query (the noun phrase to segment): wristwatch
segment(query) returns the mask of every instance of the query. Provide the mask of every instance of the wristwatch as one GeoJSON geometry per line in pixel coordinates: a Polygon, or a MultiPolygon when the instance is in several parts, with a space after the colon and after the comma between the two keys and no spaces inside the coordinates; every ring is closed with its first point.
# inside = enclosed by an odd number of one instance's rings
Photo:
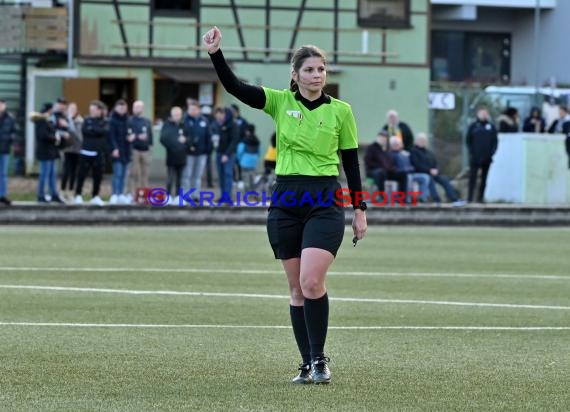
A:
{"type": "Polygon", "coordinates": [[[366,211],[367,209],[367,205],[365,201],[360,201],[358,206],[353,206],[354,210],[359,209],[363,211],[366,211]]]}

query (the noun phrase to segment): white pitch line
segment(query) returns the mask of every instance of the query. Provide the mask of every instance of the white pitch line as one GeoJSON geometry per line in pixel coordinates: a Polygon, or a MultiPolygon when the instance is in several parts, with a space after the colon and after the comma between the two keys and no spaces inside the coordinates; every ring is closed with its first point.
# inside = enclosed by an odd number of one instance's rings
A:
{"type": "MultiPolygon", "coordinates": [[[[0,272],[19,272],[23,271],[32,272],[121,272],[130,273],[128,272],[144,273],[204,273],[211,274],[215,273],[222,274],[283,274],[283,270],[241,269],[190,268],[117,268],[109,267],[107,268],[81,267],[0,267],[0,272]]],[[[377,272],[355,271],[330,271],[327,275],[336,276],[359,276],[382,277],[433,277],[456,278],[483,278],[520,279],[559,280],[570,281],[570,276],[530,274],[478,273],[445,273],[423,272],[409,272],[405,273],[397,272],[377,272]]]]}
{"type": "MultiPolygon", "coordinates": [[[[69,292],[94,293],[122,294],[131,295],[159,295],[182,296],[221,297],[257,298],[262,299],[290,299],[288,295],[237,293],[201,292],[157,290],[153,291],[149,290],[140,290],[97,288],[68,287],[58,286],[24,285],[11,285],[5,284],[0,286],[0,289],[39,290],[69,292]]],[[[427,300],[397,299],[365,298],[353,298],[331,297],[330,299],[335,301],[369,303],[415,304],[432,305],[441,305],[475,307],[489,307],[502,308],[525,309],[566,310],[570,310],[570,306],[537,305],[523,304],[491,303],[427,300]]]]}
{"type": "MultiPolygon", "coordinates": [[[[291,329],[291,326],[271,325],[226,325],[204,324],[116,324],[94,323],[72,323],[50,322],[0,322],[0,326],[56,327],[95,328],[145,328],[168,329],[276,329],[291,329]]],[[[560,326],[536,326],[524,327],[502,326],[329,326],[329,330],[440,330],[463,331],[570,331],[570,327],[560,326]]]]}

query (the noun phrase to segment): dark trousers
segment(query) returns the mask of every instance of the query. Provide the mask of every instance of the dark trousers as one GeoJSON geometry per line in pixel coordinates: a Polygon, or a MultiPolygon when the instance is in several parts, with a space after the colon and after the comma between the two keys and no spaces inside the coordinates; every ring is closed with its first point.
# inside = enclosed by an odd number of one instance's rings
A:
{"type": "Polygon", "coordinates": [[[182,188],[182,177],[185,165],[180,166],[168,166],[167,181],[166,185],[168,193],[170,194],[171,198],[177,196],[180,188],[182,188]],[[176,185],[174,194],[171,190],[174,183],[176,185]]]}
{"type": "Polygon", "coordinates": [[[436,183],[440,185],[444,188],[448,201],[453,202],[457,201],[457,195],[448,178],[439,174],[435,176],[431,176],[429,188],[431,197],[434,202],[438,203],[442,202],[436,188],[436,183]]]}
{"type": "Polygon", "coordinates": [[[212,161],[212,157],[211,153],[207,153],[207,160],[205,169],[206,173],[206,179],[208,189],[213,187],[213,182],[212,161]]]}
{"type": "Polygon", "coordinates": [[[569,170],[570,168],[570,136],[566,137],[565,145],[566,147],[566,151],[568,156],[569,164],[569,170]]]}
{"type": "Polygon", "coordinates": [[[393,172],[387,171],[383,169],[375,169],[368,172],[367,176],[373,179],[378,188],[380,192],[385,192],[385,184],[386,180],[392,180],[397,181],[398,185],[398,191],[403,192],[407,192],[407,173],[403,172],[393,172]]]}
{"type": "Polygon", "coordinates": [[[69,183],[69,190],[73,190],[77,178],[80,155],[79,153],[64,153],[64,159],[63,172],[61,184],[61,190],[66,190],[68,181],[69,183]]]}
{"type": "Polygon", "coordinates": [[[481,170],[481,179],[478,192],[477,201],[482,203],[484,200],[484,195],[486,186],[486,182],[489,170],[491,163],[489,162],[482,164],[471,162],[470,165],[469,181],[468,192],[468,201],[472,203],[479,170],[481,170]]]}
{"type": "Polygon", "coordinates": [[[242,175],[242,169],[240,163],[239,165],[239,161],[236,155],[236,159],[234,167],[234,181],[238,182],[243,180],[242,175]]]}
{"type": "Polygon", "coordinates": [[[276,166],[276,161],[272,161],[266,160],[264,162],[264,175],[267,176],[271,174],[275,170],[276,166]]]}
{"type": "Polygon", "coordinates": [[[76,195],[81,195],[84,182],[90,171],[92,171],[93,181],[93,185],[92,196],[95,197],[99,195],[100,188],[103,176],[104,164],[104,153],[100,153],[95,156],[80,155],[79,162],[79,168],[76,192],[75,190],[76,195]]]}

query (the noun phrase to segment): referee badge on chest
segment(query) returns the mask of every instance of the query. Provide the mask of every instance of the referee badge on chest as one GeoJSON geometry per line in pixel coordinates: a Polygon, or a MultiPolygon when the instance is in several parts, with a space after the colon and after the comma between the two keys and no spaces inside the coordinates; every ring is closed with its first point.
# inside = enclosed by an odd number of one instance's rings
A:
{"type": "Polygon", "coordinates": [[[299,121],[299,125],[301,125],[301,122],[303,118],[303,115],[301,111],[295,110],[287,110],[286,112],[288,116],[290,116],[298,120],[299,121]]]}

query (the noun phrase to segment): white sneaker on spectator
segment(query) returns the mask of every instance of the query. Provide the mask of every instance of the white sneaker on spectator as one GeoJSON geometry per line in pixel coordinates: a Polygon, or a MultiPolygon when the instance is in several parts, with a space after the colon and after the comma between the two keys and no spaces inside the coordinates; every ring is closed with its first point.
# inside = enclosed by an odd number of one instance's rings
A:
{"type": "Polygon", "coordinates": [[[74,204],[83,204],[83,199],[81,195],[76,195],[74,199],[74,204]]]}
{"type": "Polygon", "coordinates": [[[133,198],[132,194],[129,193],[129,194],[124,195],[125,199],[125,204],[129,204],[129,205],[133,203],[133,198]]]}
{"type": "Polygon", "coordinates": [[[238,181],[237,184],[237,189],[242,190],[245,188],[245,185],[243,181],[238,181]]]}
{"type": "Polygon", "coordinates": [[[103,200],[98,196],[95,197],[90,200],[90,204],[99,206],[103,206],[104,204],[103,200]]]}
{"type": "Polygon", "coordinates": [[[118,204],[120,199],[118,195],[114,194],[110,197],[109,204],[113,205],[118,204]]]}
{"type": "Polygon", "coordinates": [[[118,196],[118,203],[121,204],[128,204],[127,201],[126,195],[122,194],[118,196]]]}
{"type": "Polygon", "coordinates": [[[462,199],[460,199],[452,203],[452,206],[455,207],[461,207],[465,205],[466,205],[466,201],[462,199]]]}

